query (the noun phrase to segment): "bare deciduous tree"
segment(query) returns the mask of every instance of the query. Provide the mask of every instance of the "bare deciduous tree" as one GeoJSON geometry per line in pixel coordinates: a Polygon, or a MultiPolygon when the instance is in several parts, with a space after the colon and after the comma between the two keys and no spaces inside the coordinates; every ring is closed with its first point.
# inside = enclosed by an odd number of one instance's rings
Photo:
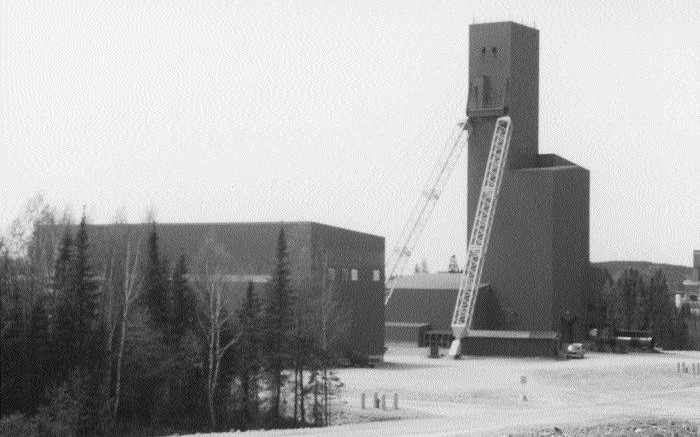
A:
{"type": "Polygon", "coordinates": [[[138,275],[139,267],[139,254],[140,240],[133,249],[130,237],[127,241],[124,265],[124,274],[121,298],[121,304],[122,308],[120,321],[121,321],[119,344],[117,351],[117,357],[115,373],[115,381],[114,402],[112,410],[112,419],[116,420],[120,404],[121,388],[121,378],[123,358],[125,347],[125,343],[128,331],[130,312],[133,303],[137,299],[141,289],[138,275]]]}
{"type": "Polygon", "coordinates": [[[194,280],[201,307],[199,314],[199,322],[207,340],[207,374],[206,387],[210,424],[212,429],[216,429],[215,394],[218,387],[222,361],[225,354],[239,339],[239,335],[232,335],[231,324],[232,312],[226,308],[227,295],[225,297],[225,270],[230,258],[222,244],[216,242],[214,236],[209,236],[205,241],[196,264],[196,274],[194,280]]]}

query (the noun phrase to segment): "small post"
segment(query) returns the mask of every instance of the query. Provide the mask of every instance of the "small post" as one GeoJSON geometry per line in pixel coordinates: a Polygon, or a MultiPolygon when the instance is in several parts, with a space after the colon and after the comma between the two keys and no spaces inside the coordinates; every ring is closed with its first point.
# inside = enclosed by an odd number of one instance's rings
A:
{"type": "Polygon", "coordinates": [[[681,363],[679,362],[677,362],[677,373],[681,373],[681,363]]]}
{"type": "Polygon", "coordinates": [[[394,393],[393,400],[393,404],[394,410],[398,410],[398,393],[394,393]]]}
{"type": "Polygon", "coordinates": [[[521,375],[520,381],[522,385],[522,401],[527,401],[526,390],[527,377],[525,375],[521,375]]]}
{"type": "Polygon", "coordinates": [[[364,410],[366,406],[365,404],[366,402],[366,396],[364,392],[361,393],[361,399],[360,397],[361,403],[361,409],[363,409],[364,410]]]}
{"type": "Polygon", "coordinates": [[[685,362],[683,362],[683,366],[684,372],[682,373],[688,373],[688,367],[687,367],[685,362]]]}
{"type": "Polygon", "coordinates": [[[379,400],[378,393],[375,392],[374,395],[374,408],[379,408],[379,400]]]}
{"type": "Polygon", "coordinates": [[[386,394],[382,394],[381,402],[381,406],[382,410],[386,411],[386,394]]]}

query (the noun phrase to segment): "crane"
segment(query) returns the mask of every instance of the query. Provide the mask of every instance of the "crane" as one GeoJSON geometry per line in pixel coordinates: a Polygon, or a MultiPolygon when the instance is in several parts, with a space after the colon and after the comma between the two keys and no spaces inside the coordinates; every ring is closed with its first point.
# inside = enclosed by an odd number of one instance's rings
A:
{"type": "Polygon", "coordinates": [[[461,353],[461,339],[466,336],[471,328],[473,318],[475,303],[489,241],[492,225],[494,218],[512,134],[512,124],[510,116],[502,116],[497,119],[484,174],[483,181],[471,231],[467,255],[467,264],[462,276],[451,323],[453,334],[455,339],[450,347],[449,356],[456,357],[461,353]]]}
{"type": "Polygon", "coordinates": [[[396,278],[401,275],[423,231],[448,179],[467,143],[468,133],[468,118],[456,124],[453,129],[444,149],[432,170],[426,184],[407,221],[399,237],[388,264],[391,268],[386,278],[385,291],[385,306],[389,301],[397,283],[396,278]]]}

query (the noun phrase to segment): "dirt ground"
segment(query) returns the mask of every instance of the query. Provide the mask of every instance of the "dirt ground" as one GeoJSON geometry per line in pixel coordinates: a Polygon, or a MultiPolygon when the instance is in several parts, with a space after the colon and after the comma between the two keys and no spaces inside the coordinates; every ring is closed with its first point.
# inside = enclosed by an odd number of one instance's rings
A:
{"type": "Polygon", "coordinates": [[[435,436],[530,436],[563,435],[579,436],[606,435],[610,436],[697,435],[700,422],[700,375],[693,376],[691,363],[700,363],[700,352],[631,353],[624,355],[589,353],[581,360],[562,360],[527,358],[485,358],[467,357],[459,360],[427,358],[426,349],[390,344],[383,364],[373,369],[342,369],[339,374],[347,389],[335,423],[345,423],[327,428],[248,432],[249,436],[306,435],[363,436],[385,435],[390,436],[422,435],[435,436]],[[387,411],[372,408],[373,393],[386,396],[387,411]],[[690,373],[678,373],[676,365],[684,361],[690,373]],[[360,409],[360,397],[365,392],[367,409],[360,409]],[[398,393],[398,410],[393,410],[393,395],[398,393]]]}
{"type": "Polygon", "coordinates": [[[664,419],[662,420],[635,420],[619,423],[610,423],[602,425],[579,427],[575,427],[564,429],[556,427],[523,433],[509,434],[508,437],[591,437],[597,436],[616,437],[636,436],[634,437],[684,437],[697,436],[699,432],[698,425],[688,421],[677,421],[664,419]]]}

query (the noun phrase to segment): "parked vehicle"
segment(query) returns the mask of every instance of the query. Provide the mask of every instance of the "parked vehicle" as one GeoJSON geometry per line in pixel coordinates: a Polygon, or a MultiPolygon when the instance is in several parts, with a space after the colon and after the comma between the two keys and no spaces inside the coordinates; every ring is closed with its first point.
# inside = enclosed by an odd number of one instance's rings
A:
{"type": "Polygon", "coordinates": [[[582,343],[571,343],[564,346],[564,354],[566,359],[573,358],[584,358],[585,350],[582,343]]]}

